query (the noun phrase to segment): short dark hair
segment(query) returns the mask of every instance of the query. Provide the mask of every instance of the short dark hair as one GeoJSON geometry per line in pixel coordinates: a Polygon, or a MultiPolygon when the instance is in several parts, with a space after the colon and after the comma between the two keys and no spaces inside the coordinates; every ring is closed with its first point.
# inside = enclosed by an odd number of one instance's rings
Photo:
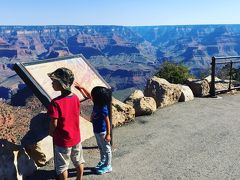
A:
{"type": "Polygon", "coordinates": [[[101,107],[102,106],[110,104],[110,103],[112,99],[112,94],[111,89],[109,89],[105,87],[99,86],[97,86],[92,89],[91,94],[94,104],[101,107]]]}

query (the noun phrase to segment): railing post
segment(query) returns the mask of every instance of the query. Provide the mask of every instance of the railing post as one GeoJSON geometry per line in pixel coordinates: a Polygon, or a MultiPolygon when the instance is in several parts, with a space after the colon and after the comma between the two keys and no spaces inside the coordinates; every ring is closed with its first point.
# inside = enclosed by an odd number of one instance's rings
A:
{"type": "Polygon", "coordinates": [[[232,78],[232,70],[233,62],[231,60],[230,65],[230,72],[229,73],[230,77],[229,82],[229,86],[228,90],[230,91],[231,90],[232,78]]]}
{"type": "Polygon", "coordinates": [[[214,56],[212,57],[211,68],[211,78],[210,93],[211,97],[215,97],[216,96],[215,85],[215,72],[216,60],[214,56]]]}

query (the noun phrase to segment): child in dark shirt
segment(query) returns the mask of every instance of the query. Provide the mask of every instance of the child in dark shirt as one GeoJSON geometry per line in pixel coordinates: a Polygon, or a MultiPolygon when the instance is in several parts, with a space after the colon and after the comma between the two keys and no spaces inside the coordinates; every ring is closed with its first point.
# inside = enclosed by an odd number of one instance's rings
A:
{"type": "Polygon", "coordinates": [[[111,95],[110,90],[104,87],[98,86],[93,88],[91,92],[91,96],[90,94],[86,89],[82,87],[77,83],[75,83],[75,87],[80,91],[81,91],[83,95],[91,99],[93,99],[92,100],[94,104],[91,117],[91,120],[93,124],[93,129],[95,136],[100,152],[100,162],[97,164],[96,169],[96,173],[98,174],[102,174],[107,173],[112,171],[111,158],[112,160],[112,152],[110,143],[111,139],[111,130],[109,118],[109,114],[108,105],[110,104],[111,100],[111,95]]]}

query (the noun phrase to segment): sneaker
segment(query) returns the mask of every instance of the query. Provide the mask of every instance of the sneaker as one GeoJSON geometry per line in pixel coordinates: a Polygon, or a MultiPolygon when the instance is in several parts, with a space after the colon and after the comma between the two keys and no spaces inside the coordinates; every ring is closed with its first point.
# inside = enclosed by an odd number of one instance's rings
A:
{"type": "Polygon", "coordinates": [[[97,174],[101,175],[106,173],[110,173],[112,170],[112,166],[110,165],[106,166],[104,166],[98,169],[97,170],[97,174]]]}
{"type": "Polygon", "coordinates": [[[96,166],[95,169],[97,169],[101,168],[102,165],[103,167],[104,163],[100,161],[96,166]]]}

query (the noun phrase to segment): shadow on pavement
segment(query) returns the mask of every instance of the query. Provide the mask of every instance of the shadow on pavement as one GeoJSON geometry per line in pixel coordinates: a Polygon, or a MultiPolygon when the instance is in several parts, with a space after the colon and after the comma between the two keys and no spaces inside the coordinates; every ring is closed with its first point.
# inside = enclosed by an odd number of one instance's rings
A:
{"type": "MultiPolygon", "coordinates": [[[[32,176],[24,178],[24,180],[33,180],[31,179],[38,180],[53,180],[58,179],[58,178],[54,170],[39,170],[35,172],[32,176]]],[[[95,172],[95,168],[93,167],[85,167],[84,170],[84,174],[82,175],[86,176],[96,174],[95,172]]],[[[77,176],[77,172],[75,168],[73,168],[68,170],[68,178],[73,178],[77,176]]]]}
{"type": "MultiPolygon", "coordinates": [[[[94,167],[84,167],[84,171],[83,175],[86,176],[96,174],[95,169],[94,167]]],[[[73,169],[69,169],[68,171],[68,175],[69,179],[71,177],[76,177],[77,175],[77,173],[75,168],[71,168],[73,169]]]]}
{"type": "Polygon", "coordinates": [[[98,149],[98,146],[94,146],[88,147],[84,146],[81,148],[86,149],[98,149]]]}
{"type": "Polygon", "coordinates": [[[39,170],[35,172],[31,177],[28,177],[24,180],[34,180],[32,179],[37,180],[49,180],[53,179],[51,180],[57,179],[57,178],[56,174],[54,170],[39,170]]]}

